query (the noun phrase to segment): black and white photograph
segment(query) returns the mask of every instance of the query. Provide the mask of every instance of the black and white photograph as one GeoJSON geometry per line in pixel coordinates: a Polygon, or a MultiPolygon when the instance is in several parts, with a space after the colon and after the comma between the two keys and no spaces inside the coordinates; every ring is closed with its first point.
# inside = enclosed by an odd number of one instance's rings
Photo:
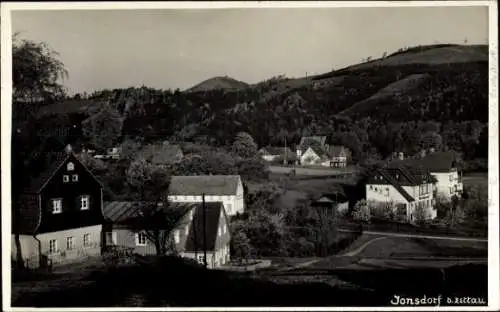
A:
{"type": "Polygon", "coordinates": [[[2,269],[4,310],[50,308],[57,311],[69,308],[184,309],[295,309],[354,310],[418,308],[464,310],[499,310],[498,98],[497,1],[291,2],[157,2],[74,2],[42,3],[2,2],[2,121],[2,269]]]}

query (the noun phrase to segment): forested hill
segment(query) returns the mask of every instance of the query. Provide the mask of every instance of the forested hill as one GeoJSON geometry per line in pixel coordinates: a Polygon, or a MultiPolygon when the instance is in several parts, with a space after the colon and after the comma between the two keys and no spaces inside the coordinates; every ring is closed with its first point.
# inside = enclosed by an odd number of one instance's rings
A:
{"type": "Polygon", "coordinates": [[[91,111],[89,107],[105,102],[114,107],[124,116],[123,134],[147,140],[174,138],[180,140],[196,140],[214,144],[227,144],[239,130],[251,133],[259,145],[272,144],[283,144],[285,136],[291,142],[296,142],[301,135],[322,133],[332,136],[334,141],[359,142],[359,154],[379,153],[382,157],[394,149],[418,149],[428,122],[434,122],[432,128],[450,148],[467,149],[464,144],[478,142],[482,127],[477,132],[470,127],[487,123],[488,117],[488,46],[437,45],[405,49],[376,60],[367,59],[364,63],[316,76],[291,79],[281,76],[253,85],[240,83],[232,84],[229,90],[224,82],[234,82],[231,78],[220,79],[216,77],[192,88],[187,92],[151,89],[146,87],[115,90],[105,90],[94,93],[88,99],[72,101],[46,107],[40,113],[45,116],[62,111],[72,110],[84,117],[91,111]],[[471,137],[446,138],[460,132],[457,126],[471,137]],[[413,146],[406,146],[411,138],[413,146]]]}

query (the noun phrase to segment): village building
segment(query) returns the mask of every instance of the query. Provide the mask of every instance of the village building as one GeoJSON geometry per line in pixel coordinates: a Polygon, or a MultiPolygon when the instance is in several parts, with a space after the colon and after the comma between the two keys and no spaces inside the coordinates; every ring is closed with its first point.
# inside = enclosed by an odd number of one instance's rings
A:
{"type": "Polygon", "coordinates": [[[52,153],[50,157],[45,153],[33,161],[30,165],[26,182],[13,203],[12,254],[13,261],[17,261],[22,258],[28,268],[36,268],[83,260],[90,256],[100,255],[101,249],[101,233],[103,220],[102,203],[102,185],[78,159],[73,152],[70,145],[63,151],[52,153]]]}
{"type": "Polygon", "coordinates": [[[340,168],[346,168],[350,159],[350,151],[346,148],[342,146],[330,146],[323,148],[315,146],[308,146],[303,152],[298,150],[297,154],[301,156],[299,157],[301,165],[320,165],[325,167],[340,168]]]}
{"type": "MultiPolygon", "coordinates": [[[[179,209],[186,213],[181,218],[171,233],[166,233],[167,241],[163,242],[170,245],[170,251],[186,258],[191,258],[204,265],[206,253],[208,268],[218,268],[230,261],[230,236],[228,219],[222,202],[209,202],[204,205],[200,202],[184,202],[182,203],[169,203],[168,206],[158,205],[157,213],[163,209],[179,209]]],[[[141,203],[113,201],[105,203],[104,213],[106,221],[104,228],[105,245],[129,249],[134,253],[145,255],[157,254],[152,231],[147,230],[145,226],[141,226],[144,221],[144,217],[140,212],[141,203]]],[[[157,214],[153,214],[148,217],[155,218],[157,214]]],[[[161,222],[156,229],[161,230],[161,222]]]]}
{"type": "Polygon", "coordinates": [[[408,158],[400,161],[398,160],[389,163],[388,167],[397,167],[403,165],[415,168],[423,168],[429,171],[437,181],[434,188],[437,197],[444,200],[449,201],[455,196],[460,197],[463,190],[462,175],[458,167],[458,157],[453,151],[443,151],[437,152],[432,149],[428,151],[423,150],[415,158],[408,158]]]}
{"type": "Polygon", "coordinates": [[[411,222],[415,221],[418,217],[417,214],[421,211],[425,219],[434,219],[437,215],[433,193],[433,185],[435,180],[428,171],[420,169],[416,169],[401,167],[385,168],[377,170],[368,180],[366,184],[366,200],[381,203],[394,203],[397,216],[411,222]]]}
{"type": "Polygon", "coordinates": [[[205,202],[223,202],[225,210],[228,216],[232,216],[244,213],[244,188],[241,179],[239,175],[205,175],[201,176],[172,176],[168,193],[169,201],[176,202],[202,202],[204,197],[205,202]]]}

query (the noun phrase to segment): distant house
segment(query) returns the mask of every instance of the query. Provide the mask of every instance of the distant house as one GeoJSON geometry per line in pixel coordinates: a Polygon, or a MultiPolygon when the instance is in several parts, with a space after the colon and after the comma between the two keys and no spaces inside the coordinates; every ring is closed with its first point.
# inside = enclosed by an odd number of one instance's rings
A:
{"type": "MultiPolygon", "coordinates": [[[[199,202],[186,202],[182,203],[170,203],[169,209],[181,209],[187,213],[179,222],[170,236],[173,250],[183,257],[194,259],[204,264],[205,247],[207,256],[207,263],[209,268],[216,268],[230,261],[230,235],[228,221],[222,202],[210,202],[205,204],[205,216],[203,212],[204,206],[199,202]],[[203,220],[207,221],[204,226],[203,220]]],[[[138,213],[138,209],[133,206],[138,203],[128,202],[106,202],[104,210],[106,221],[104,228],[106,245],[123,247],[132,249],[136,253],[145,255],[157,253],[153,242],[137,225],[141,218],[138,213]]],[[[165,208],[159,206],[158,211],[165,208]]]]}
{"type": "Polygon", "coordinates": [[[310,146],[301,154],[300,158],[300,164],[305,165],[319,165],[327,167],[343,168],[347,167],[348,162],[350,158],[350,151],[342,146],[328,146],[324,148],[310,146]]]}
{"type": "Polygon", "coordinates": [[[183,160],[184,155],[182,150],[179,145],[173,145],[163,143],[165,144],[154,144],[148,145],[141,151],[140,155],[145,159],[153,164],[161,166],[166,166],[170,164],[174,164],[179,162],[183,160]]]}
{"type": "Polygon", "coordinates": [[[13,210],[12,255],[13,259],[23,258],[27,266],[35,268],[82,260],[89,256],[100,255],[101,232],[103,220],[102,203],[102,185],[78,159],[73,152],[70,145],[64,151],[54,153],[51,162],[41,155],[30,168],[30,176],[26,176],[25,186],[12,205],[13,210]]]}
{"type": "Polygon", "coordinates": [[[120,146],[117,146],[113,147],[107,148],[103,154],[95,154],[93,158],[106,160],[111,159],[116,160],[120,158],[121,153],[122,149],[120,146]]]}
{"type": "Polygon", "coordinates": [[[205,195],[205,202],[223,202],[226,211],[229,217],[244,212],[244,190],[240,175],[205,175],[203,176],[172,176],[169,189],[169,200],[173,202],[202,202],[202,195],[205,195]]]}
{"type": "Polygon", "coordinates": [[[429,152],[421,151],[417,157],[400,161],[396,160],[389,163],[387,167],[395,167],[403,165],[415,168],[423,168],[427,170],[436,178],[437,182],[435,188],[437,195],[446,200],[450,200],[454,196],[461,196],[463,189],[463,185],[460,173],[458,167],[458,156],[453,151],[439,152],[432,150],[427,151],[429,152]]]}
{"type": "Polygon", "coordinates": [[[393,168],[385,168],[377,170],[368,180],[366,184],[366,200],[382,203],[394,203],[397,209],[396,214],[400,217],[402,217],[411,222],[416,219],[416,212],[417,208],[422,208],[425,212],[428,219],[434,219],[437,215],[433,193],[433,187],[434,179],[428,171],[424,170],[400,167],[393,168]]]}
{"type": "Polygon", "coordinates": [[[296,155],[290,148],[280,147],[275,147],[267,146],[269,147],[264,147],[259,150],[259,154],[265,161],[270,162],[278,162],[287,164],[294,163],[297,159],[296,155]]]}

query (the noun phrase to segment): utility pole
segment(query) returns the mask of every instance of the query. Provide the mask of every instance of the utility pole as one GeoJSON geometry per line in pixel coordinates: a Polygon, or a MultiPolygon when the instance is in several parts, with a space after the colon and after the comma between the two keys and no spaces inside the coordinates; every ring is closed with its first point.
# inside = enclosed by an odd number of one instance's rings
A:
{"type": "Polygon", "coordinates": [[[202,197],[203,216],[203,240],[204,258],[204,265],[206,269],[208,268],[207,259],[206,240],[206,210],[205,195],[203,192],[202,197]]]}

